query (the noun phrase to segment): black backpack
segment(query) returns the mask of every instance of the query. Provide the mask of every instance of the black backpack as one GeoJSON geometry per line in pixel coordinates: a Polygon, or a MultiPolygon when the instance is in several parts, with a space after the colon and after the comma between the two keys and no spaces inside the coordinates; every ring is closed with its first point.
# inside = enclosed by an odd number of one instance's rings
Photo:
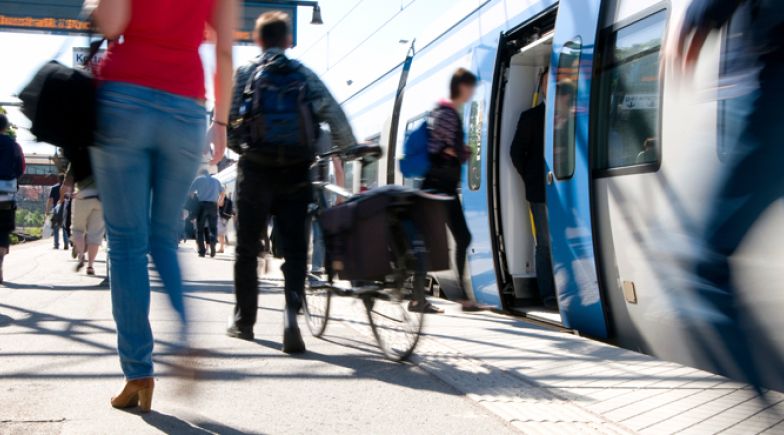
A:
{"type": "Polygon", "coordinates": [[[283,62],[269,62],[261,64],[246,84],[239,110],[239,118],[232,122],[232,134],[237,137],[241,153],[252,160],[268,166],[285,166],[313,162],[315,155],[315,145],[318,129],[312,108],[307,100],[306,77],[299,69],[300,63],[288,59],[283,62]]]}

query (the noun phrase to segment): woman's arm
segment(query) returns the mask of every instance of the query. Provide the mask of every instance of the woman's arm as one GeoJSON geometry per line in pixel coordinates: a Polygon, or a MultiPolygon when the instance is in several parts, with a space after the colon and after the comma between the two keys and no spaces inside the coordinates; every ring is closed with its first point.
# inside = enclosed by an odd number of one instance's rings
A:
{"type": "Polygon", "coordinates": [[[122,35],[126,28],[130,20],[131,12],[131,0],[85,0],[83,10],[87,15],[91,15],[100,32],[108,39],[115,39],[122,35]]]}
{"type": "Polygon", "coordinates": [[[236,0],[216,0],[215,9],[210,23],[216,34],[215,50],[216,48],[215,103],[214,116],[210,134],[214,147],[214,154],[211,164],[217,164],[223,157],[226,147],[226,131],[231,100],[233,76],[233,50],[234,38],[237,20],[237,5],[236,0]]]}

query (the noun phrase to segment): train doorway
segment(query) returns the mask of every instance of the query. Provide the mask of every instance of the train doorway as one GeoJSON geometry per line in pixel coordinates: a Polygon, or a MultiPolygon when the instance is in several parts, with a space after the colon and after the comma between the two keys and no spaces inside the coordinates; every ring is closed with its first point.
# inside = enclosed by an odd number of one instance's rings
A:
{"type": "MultiPolygon", "coordinates": [[[[526,154],[536,156],[544,156],[544,105],[547,72],[550,64],[557,9],[553,8],[529,22],[503,35],[500,42],[493,95],[494,103],[491,115],[490,160],[490,173],[491,224],[495,237],[495,265],[504,308],[535,320],[560,325],[562,321],[556,301],[551,267],[546,277],[537,263],[537,231],[543,229],[547,235],[546,212],[542,213],[544,202],[529,203],[526,193],[527,186],[510,153],[516,141],[515,156],[519,156],[521,150],[519,144],[524,141],[528,147],[532,143],[541,148],[526,154]],[[521,116],[525,111],[526,119],[520,126],[526,139],[515,138],[521,116]],[[539,290],[549,288],[550,292],[539,290]],[[533,128],[542,130],[529,131],[533,128]]],[[[541,174],[544,174],[545,161],[541,158],[541,174]]],[[[542,179],[541,192],[544,201],[544,179],[542,179]]],[[[546,249],[544,258],[550,259],[550,251],[546,249]]],[[[537,191],[538,187],[528,186],[537,191]]]]}

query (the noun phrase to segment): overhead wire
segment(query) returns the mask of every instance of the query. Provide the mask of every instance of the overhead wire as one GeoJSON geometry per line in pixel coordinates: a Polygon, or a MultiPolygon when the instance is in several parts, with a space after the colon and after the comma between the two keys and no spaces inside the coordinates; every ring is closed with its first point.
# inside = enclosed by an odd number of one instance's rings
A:
{"type": "Polygon", "coordinates": [[[413,4],[419,0],[411,0],[409,3],[404,5],[401,2],[401,8],[377,28],[369,35],[341,57],[337,61],[331,65],[326,66],[328,71],[339,64],[347,58],[362,46],[369,40],[378,33],[382,30],[413,4]]]}

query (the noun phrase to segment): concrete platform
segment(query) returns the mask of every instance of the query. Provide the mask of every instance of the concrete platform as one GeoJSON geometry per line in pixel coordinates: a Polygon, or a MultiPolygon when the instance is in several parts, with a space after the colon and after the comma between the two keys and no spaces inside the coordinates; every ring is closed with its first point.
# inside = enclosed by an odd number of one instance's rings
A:
{"type": "Polygon", "coordinates": [[[108,290],[98,286],[102,278],[74,274],[74,263],[65,251],[53,251],[47,240],[13,249],[5,264],[6,285],[0,289],[0,434],[55,433],[223,433],[550,433],[698,433],[784,433],[784,395],[770,392],[762,398],[746,386],[713,375],[493,313],[465,314],[449,302],[440,302],[448,312],[427,318],[426,333],[412,365],[387,362],[376,348],[360,306],[352,300],[339,300],[324,341],[306,337],[309,353],[292,358],[280,352],[283,298],[276,271],[263,285],[256,343],[229,339],[223,333],[233,306],[231,255],[223,254],[214,259],[198,259],[191,245],[181,249],[193,322],[192,339],[206,354],[183,363],[168,346],[176,330],[176,321],[156,280],[151,315],[156,341],[157,385],[153,413],[143,416],[110,408],[107,400],[122,381],[114,346],[115,338],[108,290]],[[170,375],[182,363],[195,364],[204,375],[198,382],[186,381],[170,375]]]}

